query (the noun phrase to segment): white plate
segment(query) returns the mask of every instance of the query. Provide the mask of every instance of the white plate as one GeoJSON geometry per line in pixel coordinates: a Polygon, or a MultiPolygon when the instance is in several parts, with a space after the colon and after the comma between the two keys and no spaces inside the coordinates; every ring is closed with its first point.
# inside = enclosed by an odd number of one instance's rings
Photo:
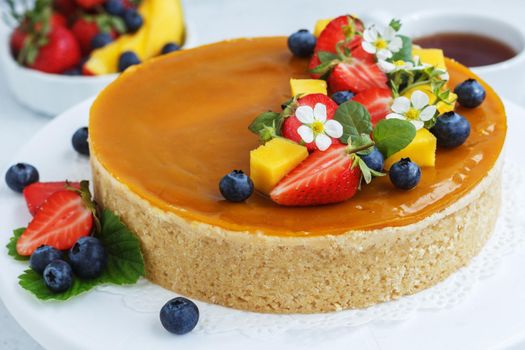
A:
{"type": "MultiPolygon", "coordinates": [[[[144,282],[130,288],[122,288],[93,291],[64,303],[40,302],[17,285],[17,277],[28,265],[13,260],[5,254],[5,246],[14,228],[26,225],[30,217],[21,196],[12,192],[2,183],[0,190],[0,296],[8,309],[29,334],[48,349],[185,349],[215,349],[221,347],[232,349],[266,349],[270,346],[291,348],[372,349],[388,348],[393,349],[489,349],[509,346],[525,339],[525,279],[523,275],[525,252],[521,250],[504,258],[496,274],[478,283],[465,300],[452,308],[438,311],[416,311],[408,320],[401,322],[370,322],[362,326],[350,327],[343,324],[332,329],[315,332],[309,323],[310,316],[295,318],[285,315],[276,317],[305,325],[304,329],[281,333],[271,332],[254,335],[249,329],[256,326],[256,315],[214,306],[214,313],[203,312],[197,330],[185,336],[174,336],[164,331],[159,322],[157,310],[174,294],[144,282]],[[216,332],[207,331],[214,317],[219,314],[225,319],[233,315],[239,319],[238,328],[216,332]],[[148,295],[151,289],[152,294],[145,298],[133,298],[141,293],[148,295]]],[[[32,163],[39,169],[42,180],[81,179],[90,177],[87,158],[78,155],[71,149],[71,135],[79,127],[87,124],[90,101],[86,101],[53,120],[13,157],[12,163],[23,161],[32,163]]],[[[520,163],[524,161],[525,110],[511,103],[507,103],[510,125],[506,150],[508,160],[520,163]]],[[[210,306],[198,303],[202,310],[210,310],[210,306]]]]}

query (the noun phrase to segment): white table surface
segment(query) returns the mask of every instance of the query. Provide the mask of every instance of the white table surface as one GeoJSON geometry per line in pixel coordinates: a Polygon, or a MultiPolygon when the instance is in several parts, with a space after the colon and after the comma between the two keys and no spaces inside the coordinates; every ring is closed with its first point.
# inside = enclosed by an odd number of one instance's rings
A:
{"type": "MultiPolygon", "coordinates": [[[[347,12],[362,14],[372,11],[380,11],[390,13],[398,17],[422,10],[443,9],[457,9],[461,12],[475,12],[496,13],[504,20],[522,26],[525,30],[525,0],[441,0],[432,2],[420,0],[364,0],[360,1],[338,0],[283,0],[277,1],[259,0],[185,0],[186,17],[195,42],[206,43],[233,37],[288,34],[303,27],[308,28],[319,18],[331,17],[347,12]]],[[[21,106],[16,102],[6,86],[4,74],[0,68],[0,169],[5,169],[12,156],[36,131],[45,126],[49,118],[33,113],[21,106]]],[[[0,302],[0,349],[10,350],[19,349],[29,350],[43,349],[22,330],[8,313],[0,302]]],[[[507,97],[525,107],[525,91],[507,97]]],[[[388,345],[377,342],[371,349],[390,349],[388,345]]],[[[506,347],[508,349],[525,349],[525,343],[506,347]]],[[[416,318],[406,322],[417,322],[416,318]]],[[[516,79],[525,79],[525,71],[522,77],[516,79]]],[[[429,336],[429,342],[433,336],[440,332],[429,336]]],[[[497,275],[493,282],[497,284],[497,275]]],[[[3,172],[0,177],[3,182],[3,172]]],[[[512,263],[511,259],[505,263],[512,263]]]]}

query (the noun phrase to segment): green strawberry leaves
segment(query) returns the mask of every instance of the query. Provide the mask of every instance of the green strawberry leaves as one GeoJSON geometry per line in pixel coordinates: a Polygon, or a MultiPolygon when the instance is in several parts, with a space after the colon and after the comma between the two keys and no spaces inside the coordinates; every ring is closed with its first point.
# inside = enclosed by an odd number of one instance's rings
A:
{"type": "MultiPolygon", "coordinates": [[[[123,285],[136,283],[145,273],[143,257],[140,248],[140,243],[136,236],[125,226],[115,214],[108,210],[103,210],[101,217],[101,230],[94,235],[100,239],[105,248],[108,255],[108,262],[106,268],[99,277],[89,280],[80,279],[75,277],[72,287],[68,290],[62,293],[52,293],[45,285],[42,276],[31,269],[27,269],[23,274],[19,276],[19,282],[20,286],[30,292],[41,300],[66,300],[90,290],[97,286],[105,284],[110,284],[123,285]]],[[[22,233],[24,228],[15,230],[14,235],[7,246],[9,255],[20,261],[16,252],[16,242],[22,233]]],[[[23,257],[23,260],[27,260],[27,257],[23,257]]]]}
{"type": "Polygon", "coordinates": [[[259,114],[256,118],[248,127],[250,131],[258,135],[262,142],[266,142],[272,139],[281,135],[281,129],[284,118],[281,113],[273,112],[270,111],[259,114]]]}
{"type": "Polygon", "coordinates": [[[372,125],[369,112],[367,110],[362,104],[354,101],[347,101],[339,106],[335,114],[333,119],[339,122],[343,127],[343,134],[340,139],[340,141],[346,144],[354,144],[355,140],[364,134],[369,135],[372,131],[372,125]]]}
{"type": "Polygon", "coordinates": [[[416,130],[413,124],[406,120],[394,119],[385,119],[378,122],[375,127],[372,136],[377,147],[382,154],[387,158],[409,145],[415,137],[416,133],[416,130]]]}
{"type": "Polygon", "coordinates": [[[21,261],[25,261],[29,260],[29,257],[19,255],[16,249],[16,245],[18,240],[25,230],[27,228],[18,228],[13,231],[13,235],[6,246],[8,251],[8,255],[15,259],[16,260],[21,261]]]}

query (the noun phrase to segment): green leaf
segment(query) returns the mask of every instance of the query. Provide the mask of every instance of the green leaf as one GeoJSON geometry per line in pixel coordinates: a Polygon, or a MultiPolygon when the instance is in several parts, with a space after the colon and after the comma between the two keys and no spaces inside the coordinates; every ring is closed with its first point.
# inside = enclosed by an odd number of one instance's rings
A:
{"type": "Polygon", "coordinates": [[[402,35],[398,35],[402,40],[403,44],[402,48],[397,52],[392,55],[391,61],[395,62],[396,61],[400,60],[405,61],[413,61],[412,50],[412,42],[410,38],[406,36],[402,35]]]}
{"type": "Polygon", "coordinates": [[[348,151],[350,152],[348,153],[357,153],[360,155],[366,155],[372,152],[373,150],[374,143],[371,139],[369,134],[362,134],[358,136],[354,136],[350,137],[350,142],[348,151]]]}
{"type": "Polygon", "coordinates": [[[29,260],[29,256],[23,256],[19,255],[16,249],[16,245],[18,240],[25,230],[25,228],[18,228],[13,231],[13,235],[6,246],[8,250],[8,255],[19,261],[25,261],[29,260]]]}
{"type": "Polygon", "coordinates": [[[330,62],[337,59],[339,57],[335,54],[327,51],[319,51],[317,54],[319,59],[321,63],[330,62]]]}
{"type": "Polygon", "coordinates": [[[106,250],[108,257],[108,262],[106,268],[99,277],[89,280],[85,280],[75,277],[72,287],[68,291],[61,293],[52,293],[45,285],[42,276],[30,269],[26,270],[23,274],[19,276],[19,285],[33,294],[38,298],[42,300],[66,300],[83,293],[99,285],[106,284],[114,284],[118,285],[133,284],[137,282],[139,278],[145,274],[143,255],[140,250],[140,242],[136,237],[120,220],[115,214],[108,210],[104,210],[102,214],[102,228],[100,233],[95,236],[100,239],[106,250]]]}
{"type": "Polygon", "coordinates": [[[409,145],[416,135],[416,130],[413,124],[406,120],[394,119],[384,119],[379,122],[376,125],[373,132],[373,138],[379,151],[387,158],[409,145]]]}
{"type": "Polygon", "coordinates": [[[340,122],[343,127],[343,134],[339,141],[347,144],[351,136],[353,141],[353,139],[359,137],[363,134],[370,134],[372,131],[372,125],[369,112],[367,110],[362,104],[354,101],[347,101],[339,106],[334,116],[334,120],[340,122]]]}
{"type": "Polygon", "coordinates": [[[398,19],[392,19],[389,24],[390,27],[396,31],[396,32],[400,30],[401,26],[401,21],[398,19]]]}
{"type": "Polygon", "coordinates": [[[263,142],[269,141],[271,139],[280,135],[280,132],[283,121],[283,117],[280,113],[274,112],[264,112],[257,116],[253,122],[248,127],[250,131],[258,135],[263,142]]]}
{"type": "Polygon", "coordinates": [[[320,64],[314,68],[310,70],[310,73],[323,75],[329,72],[332,68],[337,62],[338,61],[327,61],[325,62],[320,64]]]}

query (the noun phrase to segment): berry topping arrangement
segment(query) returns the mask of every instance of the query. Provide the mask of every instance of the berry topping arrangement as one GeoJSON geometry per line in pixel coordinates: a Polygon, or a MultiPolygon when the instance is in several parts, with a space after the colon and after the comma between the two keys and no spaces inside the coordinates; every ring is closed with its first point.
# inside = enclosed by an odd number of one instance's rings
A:
{"type": "Polygon", "coordinates": [[[226,199],[235,202],[245,201],[251,194],[251,181],[257,191],[282,206],[315,206],[346,201],[354,196],[375,178],[387,175],[394,187],[401,190],[409,190],[418,185],[426,167],[435,167],[440,149],[460,147],[470,135],[470,122],[455,111],[456,103],[465,108],[475,108],[483,102],[485,95],[484,86],[471,79],[451,88],[442,50],[421,48],[412,44],[411,38],[400,34],[402,23],[394,18],[387,26],[365,25],[357,16],[345,15],[334,19],[318,21],[313,34],[303,28],[288,38],[288,46],[293,55],[303,59],[309,58],[309,79],[290,78],[290,99],[282,104],[282,110],[262,112],[249,126],[249,130],[259,137],[261,146],[250,152],[250,178],[238,170],[226,176],[220,183],[221,192],[226,199]]]}
{"type": "MultiPolygon", "coordinates": [[[[12,55],[20,65],[43,72],[55,74],[91,76],[121,72],[132,65],[138,64],[149,58],[181,49],[185,39],[185,31],[180,1],[148,0],[37,0],[27,7],[12,0],[6,2],[9,8],[9,25],[14,28],[10,38],[10,43],[12,55]]],[[[23,5],[27,5],[33,2],[24,2],[23,5]]]]}

